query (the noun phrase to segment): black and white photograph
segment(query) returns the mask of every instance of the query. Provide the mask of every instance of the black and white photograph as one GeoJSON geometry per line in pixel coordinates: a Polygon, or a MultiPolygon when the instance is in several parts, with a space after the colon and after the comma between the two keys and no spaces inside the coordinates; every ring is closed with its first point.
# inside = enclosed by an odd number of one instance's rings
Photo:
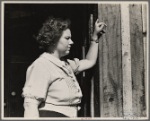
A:
{"type": "Polygon", "coordinates": [[[90,120],[94,119],[101,120],[115,119],[128,120],[140,120],[149,118],[149,70],[148,65],[149,60],[148,56],[149,44],[149,6],[148,1],[62,1],[7,1],[3,0],[1,3],[1,62],[1,117],[3,119],[19,120],[24,119],[29,120],[31,119],[36,120],[40,119],[45,120],[69,120],[73,119],[82,120],[90,120]]]}

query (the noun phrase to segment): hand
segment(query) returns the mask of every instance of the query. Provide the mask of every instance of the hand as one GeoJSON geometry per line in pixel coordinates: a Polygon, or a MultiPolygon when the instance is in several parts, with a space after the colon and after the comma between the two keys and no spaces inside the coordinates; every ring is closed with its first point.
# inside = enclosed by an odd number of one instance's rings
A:
{"type": "Polygon", "coordinates": [[[97,19],[95,23],[94,32],[93,33],[93,37],[91,37],[95,40],[98,39],[99,35],[101,35],[105,33],[106,31],[106,29],[107,25],[103,22],[99,22],[99,19],[97,19]]]}

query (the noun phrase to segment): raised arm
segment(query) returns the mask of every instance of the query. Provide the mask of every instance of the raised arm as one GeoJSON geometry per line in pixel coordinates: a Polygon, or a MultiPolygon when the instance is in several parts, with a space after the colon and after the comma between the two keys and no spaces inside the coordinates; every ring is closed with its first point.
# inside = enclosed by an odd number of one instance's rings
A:
{"type": "MultiPolygon", "coordinates": [[[[99,22],[98,18],[97,21],[95,23],[94,31],[91,37],[91,41],[89,49],[85,59],[83,59],[79,61],[80,60],[75,60],[74,62],[75,64],[73,65],[78,65],[77,71],[80,72],[88,69],[94,66],[96,63],[97,58],[98,54],[98,47],[99,39],[102,35],[103,33],[104,35],[107,25],[105,23],[101,22],[99,22]]],[[[72,66],[73,64],[73,60],[71,63],[71,60],[68,60],[68,61],[72,66]]]]}

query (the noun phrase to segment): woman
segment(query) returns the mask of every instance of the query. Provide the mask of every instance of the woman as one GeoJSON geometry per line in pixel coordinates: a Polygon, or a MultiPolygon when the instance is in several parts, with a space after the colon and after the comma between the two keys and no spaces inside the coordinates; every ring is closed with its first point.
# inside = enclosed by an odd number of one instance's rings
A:
{"type": "Polygon", "coordinates": [[[75,74],[90,68],[93,67],[96,62],[98,53],[98,42],[100,36],[105,32],[106,24],[97,20],[95,23],[95,28],[93,34],[91,38],[92,39],[89,50],[87,54],[85,59],[81,60],[77,59],[64,61],[61,59],[65,56],[69,54],[71,46],[74,43],[71,39],[70,22],[69,20],[65,20],[57,18],[49,17],[43,25],[43,26],[39,32],[38,36],[36,38],[39,45],[43,48],[45,52],[39,56],[39,58],[34,61],[27,69],[26,82],[24,86],[22,95],[24,98],[24,117],[30,117],[34,118],[39,117],[77,117],[77,112],[80,107],[78,106],[81,101],[82,93],[78,83],[76,79],[75,74]]]}

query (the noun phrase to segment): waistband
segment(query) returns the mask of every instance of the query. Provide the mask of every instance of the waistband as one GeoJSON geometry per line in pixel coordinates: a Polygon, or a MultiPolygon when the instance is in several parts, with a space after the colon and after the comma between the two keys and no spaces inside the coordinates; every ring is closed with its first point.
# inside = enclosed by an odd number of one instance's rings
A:
{"type": "Polygon", "coordinates": [[[80,106],[76,105],[71,106],[73,105],[68,106],[70,105],[66,106],[65,104],[64,106],[60,105],[56,105],[47,103],[45,103],[44,107],[39,108],[39,110],[46,110],[55,111],[63,114],[70,117],[77,117],[77,113],[79,109],[80,111],[80,106]]]}

